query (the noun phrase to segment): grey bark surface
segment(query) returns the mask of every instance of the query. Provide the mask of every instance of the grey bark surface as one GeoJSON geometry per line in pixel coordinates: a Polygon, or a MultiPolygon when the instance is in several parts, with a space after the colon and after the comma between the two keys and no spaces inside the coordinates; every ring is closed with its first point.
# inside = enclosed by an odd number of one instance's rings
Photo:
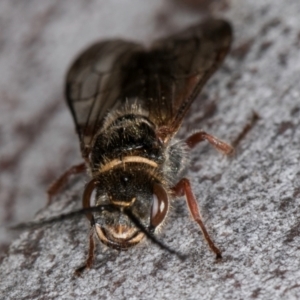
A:
{"type": "Polygon", "coordinates": [[[91,1],[75,0],[57,1],[43,0],[19,1],[3,0],[0,4],[0,71],[0,197],[1,213],[0,244],[1,248],[0,283],[0,299],[300,299],[300,153],[299,149],[300,141],[300,1],[294,0],[236,1],[147,1],[131,0],[91,1]],[[200,145],[191,152],[192,161],[187,174],[190,179],[209,233],[223,252],[223,259],[218,263],[203,239],[196,224],[192,222],[183,198],[174,201],[168,219],[159,237],[165,244],[189,256],[184,262],[147,241],[125,252],[108,249],[98,242],[95,265],[81,277],[73,277],[74,270],[84,262],[87,252],[89,225],[85,218],[78,218],[20,233],[12,233],[5,229],[9,224],[53,216],[80,208],[83,188],[88,179],[85,175],[73,178],[51,206],[45,208],[47,186],[68,167],[81,161],[78,141],[70,114],[64,102],[63,94],[64,74],[75,56],[93,42],[108,38],[121,38],[148,43],[156,38],[167,35],[196,22],[209,15],[225,18],[231,22],[235,33],[233,48],[223,66],[208,83],[200,97],[207,100],[195,102],[179,135],[182,139],[195,129],[203,129],[227,142],[234,142],[250,120],[254,110],[260,118],[237,145],[235,157],[225,159],[207,144],[200,145]],[[210,118],[202,118],[208,108],[212,108],[210,118]]]}

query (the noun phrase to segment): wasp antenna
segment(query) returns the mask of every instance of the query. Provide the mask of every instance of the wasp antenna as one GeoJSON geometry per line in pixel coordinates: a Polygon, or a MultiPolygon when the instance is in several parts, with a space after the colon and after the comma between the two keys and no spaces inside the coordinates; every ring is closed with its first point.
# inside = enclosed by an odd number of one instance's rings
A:
{"type": "Polygon", "coordinates": [[[108,205],[93,206],[88,208],[85,208],[70,212],[70,213],[63,214],[46,219],[43,219],[36,221],[21,223],[8,227],[8,229],[13,230],[22,230],[38,228],[42,226],[52,224],[70,219],[80,216],[87,214],[85,213],[96,212],[108,211],[111,212],[116,211],[116,208],[112,205],[108,204],[108,205]]]}
{"type": "Polygon", "coordinates": [[[157,239],[153,234],[149,232],[149,231],[130,210],[124,210],[124,212],[130,219],[135,225],[137,227],[144,233],[149,240],[158,246],[162,249],[169,252],[170,253],[175,255],[182,261],[184,261],[187,257],[187,255],[185,255],[171,248],[157,239]]]}

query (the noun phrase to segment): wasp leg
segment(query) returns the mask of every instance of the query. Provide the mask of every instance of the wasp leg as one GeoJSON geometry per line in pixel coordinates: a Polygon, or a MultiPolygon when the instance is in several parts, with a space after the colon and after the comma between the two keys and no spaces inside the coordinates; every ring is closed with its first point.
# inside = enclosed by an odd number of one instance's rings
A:
{"type": "Polygon", "coordinates": [[[255,125],[259,120],[260,118],[260,116],[254,111],[253,110],[251,118],[247,124],[245,125],[243,129],[240,133],[232,143],[233,146],[236,147],[239,145],[239,144],[245,137],[248,133],[255,125]]]}
{"type": "Polygon", "coordinates": [[[85,269],[90,269],[93,263],[94,259],[95,246],[94,233],[94,227],[92,227],[90,232],[89,239],[89,248],[88,255],[86,261],[84,265],[80,267],[75,270],[75,275],[77,276],[81,276],[81,275],[85,269]]]}
{"type": "MultiPolygon", "coordinates": [[[[95,222],[93,214],[87,212],[86,216],[89,220],[91,225],[91,229],[89,237],[89,246],[88,257],[87,257],[85,265],[75,270],[75,275],[80,276],[84,270],[88,268],[88,270],[92,266],[94,258],[95,243],[94,236],[94,230],[95,222]]],[[[87,209],[91,207],[90,202],[90,197],[95,187],[95,180],[91,180],[86,186],[83,196],[82,200],[83,208],[87,209]]]]}
{"type": "Polygon", "coordinates": [[[200,131],[193,134],[186,139],[186,144],[191,148],[195,147],[197,144],[205,140],[206,140],[219,151],[226,155],[232,154],[234,151],[233,147],[217,138],[203,131],[200,131]]]}
{"type": "Polygon", "coordinates": [[[221,252],[215,245],[211,239],[208,233],[202,220],[199,208],[196,200],[192,191],[190,183],[188,179],[184,178],[183,178],[172,189],[175,192],[176,196],[181,196],[185,195],[187,204],[191,214],[194,221],[198,223],[205,239],[207,242],[211,250],[216,254],[216,258],[218,259],[222,258],[221,252]]]}
{"type": "Polygon", "coordinates": [[[57,194],[60,189],[65,185],[68,179],[71,175],[75,175],[84,172],[86,169],[85,165],[86,164],[83,163],[73,166],[60,176],[57,180],[53,182],[47,190],[48,198],[47,206],[49,206],[50,205],[52,201],[52,197],[57,194]]]}

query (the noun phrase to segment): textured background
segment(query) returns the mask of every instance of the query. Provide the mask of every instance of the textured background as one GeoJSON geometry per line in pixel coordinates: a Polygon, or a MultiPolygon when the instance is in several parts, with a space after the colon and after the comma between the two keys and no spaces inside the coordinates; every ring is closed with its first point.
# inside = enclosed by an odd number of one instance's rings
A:
{"type": "Polygon", "coordinates": [[[172,299],[293,299],[300,298],[300,209],[300,168],[299,164],[300,122],[300,2],[296,0],[269,0],[261,1],[243,0],[211,1],[113,0],[109,1],[83,0],[37,0],[23,1],[1,0],[0,5],[0,169],[0,196],[1,214],[0,243],[1,249],[0,284],[0,299],[172,299]],[[45,190],[54,179],[71,165],[81,161],[78,144],[70,114],[64,103],[62,92],[65,72],[75,55],[88,45],[97,40],[118,37],[146,42],[178,30],[208,15],[223,17],[232,23],[235,33],[233,48],[224,65],[204,89],[201,97],[205,106],[195,103],[180,134],[183,138],[190,129],[201,128],[229,142],[234,142],[256,111],[260,118],[238,144],[234,158],[224,158],[208,145],[201,145],[191,153],[192,161],[188,174],[199,202],[206,225],[213,238],[223,251],[223,260],[217,264],[190,216],[183,200],[175,201],[167,223],[160,237],[168,245],[189,255],[185,263],[147,241],[126,252],[118,252],[98,245],[95,266],[81,278],[75,278],[72,273],[85,259],[87,248],[88,224],[84,218],[71,220],[42,228],[13,234],[4,229],[9,223],[32,220],[40,209],[39,217],[46,217],[79,208],[82,189],[87,178],[83,176],[73,180],[55,203],[47,209],[41,210],[46,202],[45,190]],[[210,118],[203,120],[204,110],[210,110],[210,118]]]}

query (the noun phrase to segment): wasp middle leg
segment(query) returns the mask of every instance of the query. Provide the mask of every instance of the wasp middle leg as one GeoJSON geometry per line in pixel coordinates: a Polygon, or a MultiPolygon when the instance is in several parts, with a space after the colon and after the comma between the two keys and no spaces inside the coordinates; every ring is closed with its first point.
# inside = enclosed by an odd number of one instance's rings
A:
{"type": "Polygon", "coordinates": [[[84,163],[80,163],[82,164],[75,165],[73,166],[62,174],[59,178],[52,183],[47,190],[48,197],[47,206],[48,206],[52,203],[52,199],[62,188],[67,182],[70,176],[82,173],[86,170],[86,167],[84,163]]]}

